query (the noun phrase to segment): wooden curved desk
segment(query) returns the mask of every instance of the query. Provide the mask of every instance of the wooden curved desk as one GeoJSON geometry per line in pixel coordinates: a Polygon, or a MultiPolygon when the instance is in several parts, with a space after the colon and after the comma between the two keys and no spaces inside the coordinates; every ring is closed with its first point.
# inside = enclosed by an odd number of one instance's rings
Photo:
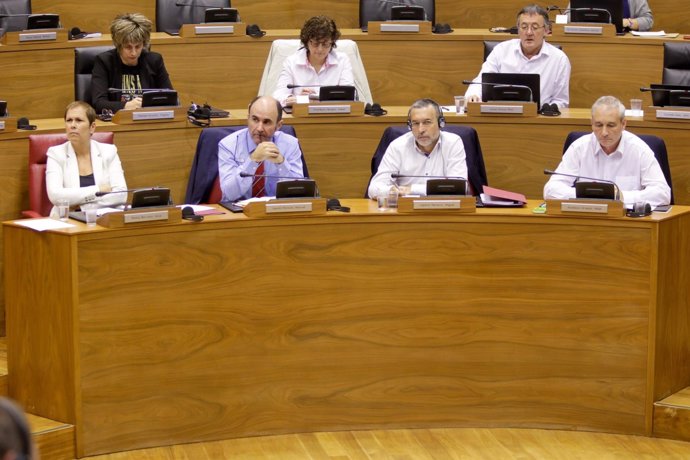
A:
{"type": "Polygon", "coordinates": [[[372,201],[348,200],[352,214],[330,213],[322,217],[251,219],[238,215],[209,216],[205,222],[119,230],[89,229],[80,224],[72,230],[37,233],[7,221],[4,225],[5,266],[8,313],[8,356],[10,393],[32,413],[75,424],[78,456],[150,446],[277,433],[405,427],[513,426],[592,430],[651,435],[653,402],[690,384],[687,353],[690,270],[683,249],[690,246],[690,207],[675,207],[670,214],[640,219],[563,218],[531,214],[531,209],[479,210],[476,215],[406,215],[379,212],[372,201]]]}

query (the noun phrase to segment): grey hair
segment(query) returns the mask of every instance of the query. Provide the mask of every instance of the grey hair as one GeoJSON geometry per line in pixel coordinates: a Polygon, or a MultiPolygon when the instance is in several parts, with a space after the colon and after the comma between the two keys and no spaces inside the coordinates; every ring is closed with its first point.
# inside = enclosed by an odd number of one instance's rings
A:
{"type": "Polygon", "coordinates": [[[610,108],[617,109],[619,113],[619,117],[621,121],[625,119],[625,107],[620,101],[620,100],[613,96],[602,96],[593,103],[591,111],[593,117],[595,109],[602,107],[606,107],[610,108]]]}
{"type": "Polygon", "coordinates": [[[544,24],[547,31],[551,29],[551,22],[549,18],[548,13],[544,8],[536,4],[532,4],[524,7],[519,11],[516,17],[516,23],[519,28],[520,16],[524,14],[528,15],[541,15],[544,19],[544,24]]]}

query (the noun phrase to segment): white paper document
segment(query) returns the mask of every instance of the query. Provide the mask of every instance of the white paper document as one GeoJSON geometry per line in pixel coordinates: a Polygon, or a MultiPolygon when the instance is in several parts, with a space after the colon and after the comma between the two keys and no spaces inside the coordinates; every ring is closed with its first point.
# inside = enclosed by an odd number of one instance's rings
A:
{"type": "Polygon", "coordinates": [[[21,225],[36,231],[43,231],[48,230],[70,228],[75,226],[75,225],[62,221],[54,219],[48,218],[39,218],[37,219],[33,219],[21,220],[15,221],[16,224],[21,225]]]}

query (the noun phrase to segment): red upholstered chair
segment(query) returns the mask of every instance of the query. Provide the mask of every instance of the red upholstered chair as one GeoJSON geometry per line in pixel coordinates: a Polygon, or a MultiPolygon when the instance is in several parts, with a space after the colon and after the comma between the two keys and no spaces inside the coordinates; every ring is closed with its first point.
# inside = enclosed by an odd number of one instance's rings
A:
{"type": "MultiPolygon", "coordinates": [[[[29,205],[30,209],[22,212],[22,216],[27,218],[40,217],[45,217],[49,215],[52,208],[52,204],[48,198],[45,179],[45,175],[47,158],[47,151],[49,147],[61,144],[67,142],[66,134],[38,134],[29,136],[29,205]]],[[[98,142],[113,144],[114,133],[110,132],[98,132],[93,134],[92,138],[98,142]]]]}

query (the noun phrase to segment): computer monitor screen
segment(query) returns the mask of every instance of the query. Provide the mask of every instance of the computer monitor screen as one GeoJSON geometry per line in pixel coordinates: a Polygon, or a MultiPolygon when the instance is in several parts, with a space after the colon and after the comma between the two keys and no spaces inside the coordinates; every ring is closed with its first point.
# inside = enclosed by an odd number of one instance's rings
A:
{"type": "Polygon", "coordinates": [[[356,90],[354,86],[324,86],[320,88],[319,95],[319,101],[356,101],[356,90]]]}
{"type": "Polygon", "coordinates": [[[690,106],[690,86],[657,84],[651,84],[652,102],[653,106],[663,107],[666,106],[690,106]]]}
{"type": "Polygon", "coordinates": [[[313,198],[317,196],[317,190],[315,181],[308,179],[300,179],[296,180],[285,180],[277,182],[276,187],[276,198],[313,198]]]}
{"type": "Polygon", "coordinates": [[[132,194],[131,208],[167,206],[170,204],[170,188],[152,188],[150,189],[135,190],[132,194]]]}
{"type": "Polygon", "coordinates": [[[27,30],[42,29],[55,29],[60,27],[59,14],[36,14],[28,17],[27,22],[27,30]]]}
{"type": "Polygon", "coordinates": [[[394,21],[401,20],[425,21],[425,9],[421,6],[391,6],[391,15],[390,19],[394,21]]]}
{"type": "Polygon", "coordinates": [[[615,191],[615,185],[611,183],[577,181],[575,185],[577,198],[602,199],[615,199],[616,192],[615,191]]]}
{"type": "Polygon", "coordinates": [[[615,25],[617,33],[623,33],[622,19],[623,19],[622,0],[571,0],[570,5],[570,22],[610,23],[615,25]]]}
{"type": "Polygon", "coordinates": [[[484,102],[495,101],[512,101],[535,102],[540,108],[540,74],[495,73],[482,73],[482,83],[490,83],[494,85],[482,85],[482,99],[484,102]]]}
{"type": "Polygon", "coordinates": [[[237,9],[233,8],[210,8],[205,11],[205,23],[229,22],[231,23],[238,22],[239,18],[239,14],[237,9]]]}
{"type": "Polygon", "coordinates": [[[142,107],[153,107],[178,106],[178,98],[177,91],[173,90],[162,89],[160,90],[143,90],[145,91],[142,97],[142,107]]]}
{"type": "Polygon", "coordinates": [[[447,178],[445,179],[433,179],[427,180],[426,187],[426,192],[427,196],[440,195],[467,195],[467,181],[463,179],[455,179],[447,178]]]}

